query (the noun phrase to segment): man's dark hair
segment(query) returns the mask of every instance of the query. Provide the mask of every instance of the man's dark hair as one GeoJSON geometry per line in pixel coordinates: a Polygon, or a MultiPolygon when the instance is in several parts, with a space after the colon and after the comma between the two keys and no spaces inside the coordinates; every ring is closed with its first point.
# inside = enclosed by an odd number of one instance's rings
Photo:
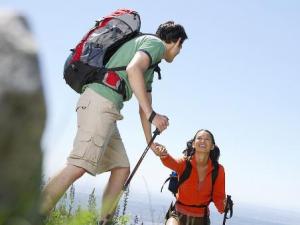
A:
{"type": "Polygon", "coordinates": [[[176,23],[173,21],[167,21],[159,26],[156,32],[156,34],[159,38],[167,43],[175,42],[179,39],[177,38],[181,38],[180,44],[181,44],[188,38],[186,33],[182,25],[178,24],[174,24],[176,23]]]}

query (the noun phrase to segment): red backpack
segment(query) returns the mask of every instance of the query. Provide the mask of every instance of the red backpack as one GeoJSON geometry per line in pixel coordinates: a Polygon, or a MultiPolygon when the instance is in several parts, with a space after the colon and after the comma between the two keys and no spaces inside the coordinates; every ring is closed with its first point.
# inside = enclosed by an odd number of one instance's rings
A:
{"type": "Polygon", "coordinates": [[[138,13],[132,10],[126,9],[120,9],[96,22],[95,26],[87,33],[72,51],[65,63],[64,70],[64,78],[67,84],[74,90],[80,94],[82,91],[82,87],[86,84],[94,82],[103,83],[123,95],[124,94],[125,84],[118,76],[114,71],[126,70],[126,66],[114,68],[104,68],[109,59],[117,50],[124,43],[140,34],[141,19],[138,13]]]}

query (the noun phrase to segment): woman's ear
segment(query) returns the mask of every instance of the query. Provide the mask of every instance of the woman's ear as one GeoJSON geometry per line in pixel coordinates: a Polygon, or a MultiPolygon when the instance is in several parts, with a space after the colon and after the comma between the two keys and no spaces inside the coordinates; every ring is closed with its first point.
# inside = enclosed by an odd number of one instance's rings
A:
{"type": "Polygon", "coordinates": [[[214,150],[215,146],[213,143],[211,150],[211,151],[214,150]]]}

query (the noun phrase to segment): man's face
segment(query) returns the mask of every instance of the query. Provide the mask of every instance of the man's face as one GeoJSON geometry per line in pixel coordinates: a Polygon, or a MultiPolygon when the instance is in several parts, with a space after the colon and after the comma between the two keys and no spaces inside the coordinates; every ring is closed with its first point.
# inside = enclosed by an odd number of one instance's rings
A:
{"type": "Polygon", "coordinates": [[[171,63],[174,59],[180,52],[180,51],[182,47],[181,40],[180,38],[176,41],[178,42],[173,42],[169,44],[169,50],[168,48],[167,53],[165,59],[167,62],[171,63]]]}

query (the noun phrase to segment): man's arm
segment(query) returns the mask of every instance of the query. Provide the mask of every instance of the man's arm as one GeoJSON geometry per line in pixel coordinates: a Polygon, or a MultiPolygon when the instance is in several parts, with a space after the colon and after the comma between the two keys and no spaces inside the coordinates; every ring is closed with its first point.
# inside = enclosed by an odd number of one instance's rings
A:
{"type": "MultiPolygon", "coordinates": [[[[138,100],[140,109],[143,111],[144,115],[141,115],[142,123],[146,138],[148,143],[151,138],[151,126],[149,122],[148,128],[144,127],[148,120],[153,110],[152,107],[151,99],[146,91],[144,75],[149,66],[150,62],[149,56],[145,53],[139,50],[128,65],[126,69],[128,76],[129,82],[134,94],[138,100]],[[149,136],[150,139],[148,140],[149,136]]],[[[169,124],[167,117],[159,114],[156,114],[152,121],[152,122],[159,130],[161,132],[166,129],[169,124]]]]}
{"type": "MultiPolygon", "coordinates": [[[[146,116],[146,115],[140,105],[139,107],[139,111],[141,122],[145,136],[147,142],[148,144],[152,137],[151,130],[151,124],[149,122],[147,117],[146,116]]],[[[151,93],[147,93],[147,94],[150,104],[152,103],[152,97],[151,93]]]]}
{"type": "Polygon", "coordinates": [[[149,66],[150,61],[149,56],[145,53],[141,51],[138,51],[128,65],[126,69],[126,71],[128,75],[129,82],[133,92],[135,95],[138,101],[140,106],[148,119],[152,111],[152,108],[150,100],[148,98],[145,85],[144,74],[148,68],[149,66]]]}

